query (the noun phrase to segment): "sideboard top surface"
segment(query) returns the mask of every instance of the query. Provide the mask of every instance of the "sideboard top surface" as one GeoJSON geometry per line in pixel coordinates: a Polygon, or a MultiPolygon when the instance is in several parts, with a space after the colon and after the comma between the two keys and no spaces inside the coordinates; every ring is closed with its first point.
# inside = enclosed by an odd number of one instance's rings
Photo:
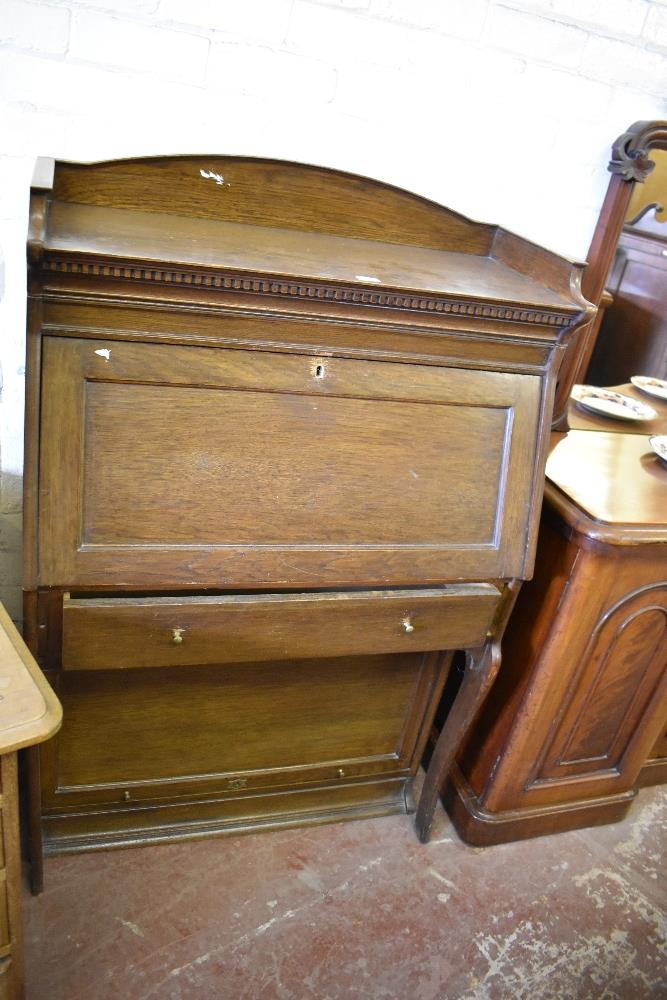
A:
{"type": "Polygon", "coordinates": [[[546,469],[547,481],[546,498],[572,528],[583,535],[613,544],[634,544],[667,541],[667,470],[650,448],[645,435],[597,431],[573,431],[565,435],[554,435],[546,469]]]}

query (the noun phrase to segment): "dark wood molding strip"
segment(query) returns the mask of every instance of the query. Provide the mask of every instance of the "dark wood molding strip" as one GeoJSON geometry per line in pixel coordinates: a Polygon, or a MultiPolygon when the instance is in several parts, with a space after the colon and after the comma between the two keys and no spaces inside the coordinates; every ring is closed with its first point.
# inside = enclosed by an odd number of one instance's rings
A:
{"type": "Polygon", "coordinates": [[[580,314],[576,312],[564,312],[508,306],[491,305],[483,301],[467,301],[441,296],[428,296],[397,292],[378,291],[348,286],[244,274],[225,273],[196,269],[127,264],[95,259],[72,259],[61,255],[46,253],[42,265],[44,271],[115,279],[168,284],[321,301],[345,303],[418,312],[429,312],[478,317],[517,323],[536,324],[565,328],[576,322],[580,314]]]}

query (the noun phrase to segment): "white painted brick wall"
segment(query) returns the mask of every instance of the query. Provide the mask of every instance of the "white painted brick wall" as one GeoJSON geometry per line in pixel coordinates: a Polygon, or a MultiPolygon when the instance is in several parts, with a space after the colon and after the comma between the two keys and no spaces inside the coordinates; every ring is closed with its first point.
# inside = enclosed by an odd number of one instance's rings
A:
{"type": "Polygon", "coordinates": [[[63,5],[75,9],[87,8],[96,9],[102,9],[115,14],[121,13],[134,14],[144,13],[151,14],[155,12],[159,4],[159,0],[47,0],[53,4],[63,5]]]}
{"type": "Polygon", "coordinates": [[[292,5],[292,0],[212,0],[161,0],[158,10],[158,17],[180,23],[184,26],[195,25],[200,29],[224,31],[228,35],[245,41],[280,45],[285,37],[289,24],[292,5]]]}
{"type": "Polygon", "coordinates": [[[606,168],[611,141],[632,121],[667,116],[667,0],[44,0],[0,0],[0,357],[2,381],[0,416],[0,599],[19,617],[21,471],[25,303],[25,241],[29,184],[35,155],[87,160],[123,156],[200,151],[225,152],[300,160],[367,174],[416,191],[473,217],[501,224],[572,256],[585,255],[608,179],[606,168]]]}
{"type": "Polygon", "coordinates": [[[101,65],[117,67],[140,73],[173,79],[186,83],[203,84],[210,43],[208,39],[184,30],[175,30],[109,16],[105,12],[81,11],[74,14],[68,53],[72,60],[83,60],[101,65]]]}
{"type": "Polygon", "coordinates": [[[64,54],[67,49],[70,27],[70,13],[67,9],[43,6],[39,4],[26,3],[21,0],[4,0],[0,5],[0,44],[14,46],[21,49],[36,50],[46,54],[64,54]]]}
{"type": "Polygon", "coordinates": [[[643,25],[651,5],[650,0],[507,0],[505,5],[521,10],[538,12],[559,22],[574,24],[610,37],[636,38],[641,35],[643,25]]]}
{"type": "Polygon", "coordinates": [[[370,7],[371,15],[418,27],[432,29],[447,36],[477,39],[482,35],[490,6],[487,0],[448,0],[444,3],[439,0],[371,0],[370,7]]]}
{"type": "Polygon", "coordinates": [[[272,80],[272,100],[296,102],[300,104],[317,105],[327,104],[333,99],[336,91],[337,73],[332,65],[296,54],[277,53],[272,48],[229,43],[213,45],[208,63],[207,83],[225,96],[231,92],[252,95],[260,98],[266,96],[266,80],[272,80]]]}
{"type": "Polygon", "coordinates": [[[585,30],[568,24],[562,24],[546,18],[499,6],[494,10],[490,28],[490,35],[495,46],[523,55],[528,51],[535,61],[556,64],[574,70],[580,66],[585,46],[589,36],[585,30]]]}
{"type": "Polygon", "coordinates": [[[294,0],[286,42],[289,48],[340,64],[351,61],[389,66],[398,69],[406,64],[413,45],[415,31],[404,26],[383,20],[372,19],[366,16],[358,17],[343,9],[333,9],[311,3],[307,0],[294,0]]]}
{"type": "Polygon", "coordinates": [[[667,50],[667,6],[663,7],[655,7],[649,10],[642,32],[642,37],[650,47],[655,47],[663,50],[667,50]]]}
{"type": "Polygon", "coordinates": [[[643,89],[658,96],[667,94],[667,59],[664,53],[640,49],[636,46],[619,41],[589,35],[586,46],[582,67],[586,75],[602,80],[611,81],[618,85],[643,89]]]}

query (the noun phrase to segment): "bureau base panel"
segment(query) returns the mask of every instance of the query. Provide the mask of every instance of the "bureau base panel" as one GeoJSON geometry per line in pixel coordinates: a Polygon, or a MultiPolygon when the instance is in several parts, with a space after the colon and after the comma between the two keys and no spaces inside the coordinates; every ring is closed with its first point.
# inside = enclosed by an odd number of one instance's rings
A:
{"type": "Polygon", "coordinates": [[[452,771],[442,798],[443,804],[461,839],[474,846],[483,847],[594,826],[617,822],[625,817],[636,794],[635,790],[595,799],[530,808],[519,808],[496,813],[486,810],[456,766],[452,771]]]}
{"type": "Polygon", "coordinates": [[[246,833],[413,812],[412,778],[394,778],[375,781],[287,791],[193,803],[146,805],[55,814],[43,815],[44,853],[49,855],[197,839],[221,835],[246,833]]]}

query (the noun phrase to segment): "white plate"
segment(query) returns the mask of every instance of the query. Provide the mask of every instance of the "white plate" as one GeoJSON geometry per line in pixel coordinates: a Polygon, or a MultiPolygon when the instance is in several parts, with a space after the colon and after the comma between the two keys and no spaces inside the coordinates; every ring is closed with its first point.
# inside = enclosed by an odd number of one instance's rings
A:
{"type": "Polygon", "coordinates": [[[571,396],[576,402],[585,396],[591,396],[609,399],[623,400],[629,398],[624,396],[616,391],[591,385],[581,384],[576,384],[572,387],[571,396]]]}
{"type": "Polygon", "coordinates": [[[667,466],[667,435],[659,435],[657,436],[653,436],[649,438],[649,443],[651,447],[660,460],[667,466]]]}
{"type": "Polygon", "coordinates": [[[588,411],[608,417],[636,422],[651,420],[657,417],[656,411],[648,405],[616,392],[592,386],[580,385],[574,387],[571,394],[579,406],[588,411]]]}
{"type": "Polygon", "coordinates": [[[667,381],[651,377],[639,376],[632,376],[630,382],[641,391],[646,393],[656,398],[667,401],[667,381]]]}

